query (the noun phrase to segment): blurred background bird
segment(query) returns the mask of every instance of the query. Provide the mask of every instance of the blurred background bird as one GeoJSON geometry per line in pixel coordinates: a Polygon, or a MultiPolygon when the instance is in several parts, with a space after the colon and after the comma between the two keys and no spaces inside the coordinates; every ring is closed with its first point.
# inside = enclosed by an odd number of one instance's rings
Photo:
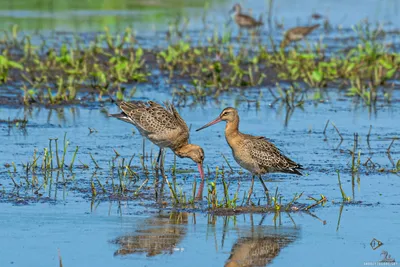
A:
{"type": "Polygon", "coordinates": [[[313,31],[321,25],[318,24],[314,24],[316,25],[309,26],[297,27],[289,29],[284,35],[284,38],[280,45],[280,46],[282,49],[292,42],[294,42],[299,41],[303,39],[313,31]]]}
{"type": "Polygon", "coordinates": [[[249,15],[245,14],[242,13],[242,8],[240,4],[235,4],[231,10],[230,12],[231,16],[233,13],[234,22],[238,25],[241,30],[243,28],[247,29],[251,29],[256,28],[262,25],[263,25],[262,18],[261,14],[259,20],[254,19],[254,18],[249,15]]]}

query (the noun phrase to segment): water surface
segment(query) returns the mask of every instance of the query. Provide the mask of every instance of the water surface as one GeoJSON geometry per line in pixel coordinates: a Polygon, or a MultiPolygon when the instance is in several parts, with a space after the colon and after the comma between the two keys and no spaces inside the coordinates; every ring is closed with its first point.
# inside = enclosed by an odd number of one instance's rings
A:
{"type": "MultiPolygon", "coordinates": [[[[288,266],[295,259],[298,266],[312,266],[361,265],[365,262],[381,260],[380,252],[385,249],[396,259],[400,239],[396,232],[400,224],[398,213],[400,185],[397,175],[361,167],[354,177],[355,183],[352,187],[351,156],[347,151],[353,148],[353,133],[359,133],[362,164],[370,157],[375,164],[387,169],[394,168],[385,152],[391,140],[400,130],[396,122],[399,110],[398,101],[389,106],[378,105],[375,112],[369,112],[368,108],[348,100],[343,101],[338,94],[333,92],[323,102],[305,101],[304,110],[295,109],[288,121],[286,110],[278,105],[270,106],[274,99],[265,91],[259,107],[235,100],[240,94],[227,95],[220,103],[210,103],[204,106],[178,108],[181,114],[194,130],[217,116],[222,108],[236,104],[241,118],[241,131],[268,137],[286,154],[306,167],[302,177],[279,174],[265,176],[270,191],[275,192],[277,187],[287,203],[296,193],[305,192],[301,202],[311,204],[307,196],[317,197],[323,193],[329,200],[325,207],[318,207],[311,213],[281,213],[280,218],[274,218],[274,213],[213,217],[206,213],[157,208],[152,200],[142,196],[133,200],[109,201],[101,198],[91,199],[89,180],[95,170],[88,153],[92,153],[102,168],[96,172],[102,183],[109,178],[108,167],[116,149],[121,156],[127,159],[133,154],[142,153],[142,138],[132,132],[132,126],[106,116],[107,112],[117,112],[117,107],[109,104],[103,107],[95,104],[84,107],[67,107],[55,109],[39,109],[1,108],[0,114],[1,119],[27,116],[29,121],[25,131],[0,123],[0,160],[1,166],[12,161],[18,165],[31,159],[35,148],[39,151],[48,145],[48,138],[57,137],[61,140],[65,131],[71,143],[69,151],[73,151],[76,145],[80,146],[78,158],[81,162],[90,165],[90,170],[73,170],[74,177],[69,183],[41,189],[41,197],[23,189],[14,189],[4,166],[0,175],[4,192],[1,216],[3,236],[7,236],[7,242],[1,242],[1,265],[26,266],[28,262],[37,266],[57,265],[59,248],[65,266],[100,266],[157,265],[162,262],[169,266],[217,266],[235,264],[228,259],[249,260],[248,256],[260,265],[288,266]],[[355,203],[342,206],[336,170],[340,170],[343,189],[355,203]],[[342,143],[334,128],[329,126],[324,136],[323,130],[328,119],[338,127],[344,139],[342,143]],[[374,237],[385,244],[376,250],[371,249],[370,242],[374,237]],[[258,261],[253,254],[265,255],[274,250],[275,255],[258,261]],[[369,148],[365,137],[373,124],[369,148]],[[90,135],[88,127],[97,129],[90,135]],[[313,251],[313,256],[303,257],[313,251]]],[[[221,154],[222,152],[230,162],[235,173],[225,175],[230,182],[231,196],[236,191],[236,182],[241,181],[240,195],[249,188],[251,177],[236,164],[223,137],[223,125],[217,125],[201,132],[192,132],[192,142],[201,145],[206,153],[205,165],[212,169],[206,178],[212,182],[215,178],[214,167],[229,169],[221,154]]],[[[178,169],[192,169],[177,176],[177,185],[190,194],[193,179],[200,180],[191,160],[177,159],[178,169]]],[[[254,201],[265,201],[261,186],[256,182],[254,201]]],[[[157,149],[147,142],[146,153],[156,155],[157,149]]],[[[167,170],[173,163],[173,155],[169,151],[166,156],[167,170]]],[[[400,155],[395,143],[391,155],[396,162],[400,155]]],[[[249,99],[258,97],[259,92],[250,90],[245,95],[249,99]]],[[[138,91],[138,99],[146,99],[142,91],[138,91]]],[[[220,177],[217,181],[218,190],[222,190],[220,177]]],[[[140,165],[138,158],[134,158],[133,164],[140,165]]],[[[65,173],[65,179],[70,180],[71,174],[65,173]]],[[[147,190],[152,195],[151,181],[147,190]]],[[[167,190],[164,197],[170,198],[167,190]]],[[[70,152],[66,161],[70,160],[70,152]]]]}

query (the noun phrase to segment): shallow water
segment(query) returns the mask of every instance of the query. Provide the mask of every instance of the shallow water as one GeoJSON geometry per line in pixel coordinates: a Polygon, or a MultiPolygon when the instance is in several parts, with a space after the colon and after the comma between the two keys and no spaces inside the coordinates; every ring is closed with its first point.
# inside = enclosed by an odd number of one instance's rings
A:
{"type": "Polygon", "coordinates": [[[322,218],[329,218],[326,225],[308,215],[291,214],[292,220],[284,213],[279,222],[274,226],[272,214],[260,215],[242,215],[235,217],[223,217],[213,218],[203,214],[184,213],[168,215],[163,212],[135,209],[137,213],[129,215],[130,205],[122,205],[120,213],[116,204],[101,203],[93,213],[88,212],[89,206],[72,202],[65,205],[38,204],[29,206],[12,206],[8,204],[2,204],[1,222],[2,236],[7,237],[7,245],[2,245],[0,262],[2,266],[58,266],[58,248],[65,266],[154,266],[160,263],[171,266],[239,266],[230,261],[252,262],[254,266],[265,266],[270,259],[273,266],[286,266],[292,264],[295,258],[297,266],[361,266],[365,262],[374,262],[381,259],[380,249],[373,251],[369,245],[371,237],[379,237],[384,243],[383,248],[389,251],[395,257],[399,240],[390,229],[397,227],[389,213],[374,207],[346,207],[342,216],[342,227],[336,232],[336,219],[340,207],[334,207],[317,211],[322,218]],[[379,216],[382,227],[373,230],[371,224],[365,222],[379,216]]]}
{"type": "MultiPolygon", "coordinates": [[[[125,0],[96,2],[92,1],[74,1],[63,2],[40,0],[34,2],[27,0],[18,0],[12,1],[0,0],[0,22],[5,25],[19,24],[24,30],[57,31],[72,31],[85,32],[102,30],[106,26],[116,30],[122,30],[128,26],[132,26],[143,35],[150,30],[157,31],[166,31],[168,26],[165,22],[171,22],[175,20],[176,15],[180,14],[191,19],[189,29],[197,29],[201,23],[205,2],[200,0],[182,1],[175,0],[163,1],[129,1],[125,0]]],[[[309,0],[305,3],[286,0],[274,1],[272,14],[277,22],[283,23],[288,27],[310,23],[310,16],[315,12],[327,18],[334,25],[341,25],[348,28],[367,18],[372,23],[378,22],[391,23],[396,27],[400,27],[398,18],[400,7],[397,0],[370,0],[361,2],[354,0],[347,1],[327,0],[309,0]]],[[[244,1],[228,0],[210,1],[208,11],[208,21],[210,25],[216,25],[227,22],[228,11],[238,1],[258,18],[261,13],[266,20],[268,9],[269,1],[248,0],[244,1]]]]}
{"type": "MultiPolygon", "coordinates": [[[[279,251],[270,259],[273,266],[288,266],[295,259],[298,266],[356,266],[381,260],[381,250],[388,251],[392,258],[398,257],[400,238],[396,231],[400,225],[399,212],[400,181],[398,175],[378,171],[361,165],[352,185],[351,157],[348,151],[353,147],[353,133],[358,132],[362,164],[369,158],[384,169],[394,169],[386,153],[392,137],[398,134],[400,127],[397,121],[399,95],[393,94],[393,104],[389,106],[378,102],[376,111],[370,113],[367,107],[344,99],[334,90],[320,102],[306,101],[303,110],[296,108],[287,121],[285,108],[280,108],[278,104],[271,106],[273,99],[264,88],[245,92],[247,99],[258,98],[260,89],[264,92],[259,106],[234,100],[242,94],[236,93],[223,97],[219,104],[211,102],[205,106],[182,107],[178,110],[194,130],[217,116],[223,107],[237,105],[241,119],[241,131],[268,137],[288,156],[305,166],[304,177],[279,174],[266,175],[268,188],[273,192],[278,188],[284,203],[290,201],[296,193],[304,192],[301,203],[311,204],[307,196],[319,197],[323,193],[329,200],[325,206],[315,208],[311,214],[301,212],[283,213],[273,221],[274,213],[238,215],[227,220],[225,216],[213,217],[202,211],[182,210],[180,215],[169,206],[165,209],[159,207],[146,195],[130,200],[111,201],[101,197],[91,198],[89,180],[95,170],[88,153],[92,153],[101,168],[96,174],[103,183],[109,175],[108,167],[115,150],[128,161],[132,154],[140,155],[142,151],[142,137],[132,133],[133,126],[105,116],[107,112],[114,113],[118,111],[117,106],[93,104],[85,107],[67,107],[56,109],[35,108],[26,110],[10,107],[0,109],[0,119],[27,117],[29,121],[25,130],[0,123],[0,154],[2,194],[0,229],[7,242],[0,242],[0,266],[25,266],[29,263],[35,266],[57,266],[59,249],[65,266],[120,266],[143,265],[192,266],[236,266],[229,258],[240,260],[253,259],[253,266],[258,266],[255,256],[248,256],[251,250],[264,255],[278,243],[279,251]],[[49,144],[48,137],[58,137],[61,141],[65,132],[71,143],[65,162],[69,162],[76,145],[80,147],[77,160],[90,166],[89,170],[73,170],[74,178],[64,185],[55,183],[52,188],[43,188],[41,197],[23,189],[15,190],[3,164],[14,162],[21,168],[20,163],[31,160],[35,147],[40,151],[49,144]],[[340,222],[341,199],[336,170],[340,170],[342,186],[345,192],[355,203],[343,205],[340,222]],[[324,137],[323,130],[328,119],[336,125],[344,139],[342,143],[334,128],[329,126],[324,137]],[[385,244],[374,251],[369,242],[375,237],[385,244]],[[365,138],[372,124],[369,149],[365,138]],[[88,127],[96,129],[95,133],[89,134],[88,127]]],[[[215,178],[215,166],[229,170],[221,154],[225,155],[234,170],[233,174],[226,173],[224,178],[231,182],[230,190],[231,196],[236,190],[237,181],[241,181],[240,197],[249,188],[251,177],[247,172],[241,173],[223,136],[223,125],[217,125],[199,132],[192,132],[191,141],[202,146],[206,153],[205,165],[212,169],[206,178],[212,182],[215,178]]],[[[177,174],[177,185],[190,195],[193,179],[200,180],[191,160],[177,159],[178,170],[193,169],[187,173],[177,174]]],[[[256,181],[254,203],[265,202],[261,186],[256,181]]],[[[395,162],[400,159],[399,151],[395,142],[390,153],[395,162]]],[[[166,168],[171,169],[173,162],[173,153],[166,152],[166,168]]],[[[150,143],[146,143],[146,153],[156,155],[157,151],[150,143]]],[[[263,255],[258,264],[264,266],[269,262],[263,255]]],[[[137,98],[145,100],[144,92],[139,90],[137,98]]],[[[151,195],[153,191],[152,180],[146,190],[151,195]]],[[[222,190],[220,176],[217,180],[218,190],[222,190]]],[[[140,165],[138,157],[133,159],[133,165],[140,165]]],[[[72,175],[66,171],[65,180],[72,175]]],[[[166,200],[171,195],[166,191],[166,200]]],[[[145,178],[141,172],[141,182],[145,178]]]]}
{"type": "MultiPolygon", "coordinates": [[[[148,175],[143,169],[141,160],[143,148],[142,139],[132,125],[110,118],[106,114],[119,112],[118,107],[110,103],[86,102],[76,105],[49,108],[36,106],[23,108],[12,105],[0,107],[0,233],[0,266],[59,266],[59,253],[65,266],[217,266],[291,266],[295,262],[297,266],[360,266],[382,260],[382,251],[386,251],[395,259],[400,257],[399,213],[400,182],[399,175],[390,172],[400,159],[399,142],[396,138],[387,154],[392,139],[399,136],[400,92],[393,89],[391,103],[384,102],[381,91],[376,106],[368,107],[335,88],[326,88],[320,100],[314,100],[315,92],[311,89],[304,93],[304,106],[291,109],[274,98],[267,88],[253,88],[245,90],[234,89],[215,100],[198,103],[187,102],[177,108],[191,129],[191,141],[205,149],[205,169],[207,182],[217,182],[218,197],[222,201],[223,190],[222,177],[229,183],[229,194],[232,199],[237,190],[240,205],[251,184],[251,175],[237,165],[225,140],[223,122],[199,132],[193,131],[217,117],[222,109],[228,106],[237,107],[241,119],[240,128],[242,132],[267,137],[292,159],[304,166],[304,176],[273,174],[263,176],[271,193],[279,192],[283,205],[292,200],[296,193],[304,193],[294,206],[303,207],[314,203],[308,196],[319,199],[322,193],[328,200],[324,206],[317,206],[309,212],[295,211],[278,213],[221,215],[208,211],[205,199],[194,207],[174,207],[168,187],[155,201],[155,180],[150,166],[159,152],[155,146],[146,141],[144,164],[151,171],[148,175]],[[51,138],[57,138],[60,152],[65,133],[69,143],[64,163],[70,164],[76,145],[79,149],[73,170],[29,173],[28,180],[38,179],[40,185],[46,177],[50,182],[36,190],[24,186],[14,187],[10,175],[19,183],[24,184],[26,175],[22,165],[32,161],[34,152],[41,157],[51,138]],[[111,190],[111,183],[119,184],[116,166],[130,160],[133,154],[132,165],[139,177],[126,184],[128,190],[123,197],[111,190]],[[361,151],[359,171],[352,173],[351,160],[355,132],[359,135],[357,152],[361,151]],[[344,205],[338,183],[338,169],[344,193],[352,200],[344,205]],[[7,119],[28,119],[26,127],[8,123],[7,119]],[[384,244],[377,248],[372,238],[380,240],[384,244]],[[232,172],[221,154],[226,157],[232,168],[232,172]],[[16,164],[17,172],[13,172],[12,162],[16,164]],[[93,196],[93,185],[97,191],[97,196],[93,196]],[[342,141],[332,123],[338,128],[342,141]],[[91,154],[100,168],[96,168],[91,154]]],[[[169,9],[155,1],[140,10],[128,1],[113,1],[113,5],[98,6],[95,2],[70,1],[65,6],[49,6],[47,1],[39,1],[34,8],[25,1],[1,1],[0,22],[19,23],[25,31],[39,30],[43,34],[59,31],[47,41],[55,43],[64,38],[70,38],[76,32],[89,39],[106,25],[115,31],[133,25],[137,29],[139,43],[151,46],[162,45],[167,23],[180,13],[191,18],[189,29],[195,35],[199,31],[204,2],[176,1],[176,7],[169,9]]],[[[386,29],[399,28],[397,1],[364,1],[361,6],[358,1],[311,1],[305,4],[282,1],[274,3],[274,16],[280,23],[284,18],[284,28],[312,23],[308,18],[315,12],[326,15],[335,27],[342,25],[346,30],[327,33],[319,32],[309,36],[314,42],[324,34],[329,47],[340,46],[334,37],[355,36],[350,27],[366,17],[371,21],[392,22],[386,29]]],[[[194,181],[200,182],[195,164],[187,159],[177,159],[177,174],[171,175],[175,156],[168,150],[165,157],[167,177],[190,198],[194,181]]],[[[173,84],[166,84],[162,76],[152,84],[138,84],[132,100],[172,101],[173,84]]],[[[226,13],[235,1],[212,1],[208,18],[209,30],[226,22],[226,13]]],[[[243,5],[257,14],[267,11],[267,1],[244,1],[243,5]]],[[[265,205],[266,201],[262,187],[257,180],[252,200],[255,205],[265,205]]],[[[0,96],[15,98],[23,91],[1,85],[0,96]]],[[[396,43],[399,37],[391,35],[385,40],[396,43]]],[[[280,39],[283,30],[275,32],[280,39]]],[[[264,35],[261,43],[269,43],[264,35]]]]}

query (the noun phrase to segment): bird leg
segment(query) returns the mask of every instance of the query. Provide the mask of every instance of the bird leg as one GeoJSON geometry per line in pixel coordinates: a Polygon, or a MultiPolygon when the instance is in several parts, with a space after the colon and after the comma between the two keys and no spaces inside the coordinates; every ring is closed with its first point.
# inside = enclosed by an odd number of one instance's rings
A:
{"type": "Polygon", "coordinates": [[[143,151],[142,149],[143,157],[143,162],[145,159],[145,142],[146,140],[144,136],[143,139],[143,143],[142,147],[143,151]]]}
{"type": "Polygon", "coordinates": [[[164,149],[162,148],[160,148],[160,155],[159,153],[160,162],[159,164],[162,176],[165,177],[164,166],[164,149]]]}
{"type": "Polygon", "coordinates": [[[251,203],[250,202],[250,199],[253,191],[254,181],[254,177],[255,177],[253,174],[252,179],[251,187],[248,194],[247,204],[251,203]]]}
{"type": "Polygon", "coordinates": [[[259,177],[259,178],[261,182],[265,192],[266,193],[270,192],[268,190],[268,189],[265,184],[260,174],[259,177]]]}
{"type": "MultiPolygon", "coordinates": [[[[156,199],[157,201],[161,195],[162,198],[162,190],[161,188],[159,193],[158,190],[160,189],[158,188],[159,178],[159,169],[160,161],[163,150],[164,149],[160,148],[159,151],[156,162],[155,167],[156,177],[154,186],[155,188],[156,199]],[[160,196],[159,195],[160,192],[160,196]]],[[[164,183],[164,178],[163,181],[164,183]]]]}
{"type": "Polygon", "coordinates": [[[239,27],[239,33],[237,38],[239,42],[242,36],[242,29],[243,28],[239,27]]]}
{"type": "Polygon", "coordinates": [[[160,202],[162,201],[163,197],[165,182],[165,180],[164,177],[161,183],[161,185],[158,192],[160,202]]]}
{"type": "Polygon", "coordinates": [[[201,200],[203,199],[204,179],[205,181],[204,176],[204,172],[203,168],[202,163],[198,163],[198,168],[201,178],[201,182],[199,188],[199,190],[196,196],[196,200],[202,201],[201,200]]]}
{"type": "Polygon", "coordinates": [[[264,189],[265,193],[267,197],[268,205],[270,201],[269,197],[269,193],[268,189],[265,184],[260,174],[259,176],[260,182],[261,182],[264,189]]]}
{"type": "Polygon", "coordinates": [[[156,160],[157,164],[156,166],[158,169],[160,161],[162,154],[163,150],[164,149],[160,148],[157,158],[157,162],[156,160]]]}
{"type": "Polygon", "coordinates": [[[156,175],[158,178],[158,172],[160,168],[160,162],[163,150],[164,149],[160,148],[159,151],[156,162],[155,167],[156,175]]]}

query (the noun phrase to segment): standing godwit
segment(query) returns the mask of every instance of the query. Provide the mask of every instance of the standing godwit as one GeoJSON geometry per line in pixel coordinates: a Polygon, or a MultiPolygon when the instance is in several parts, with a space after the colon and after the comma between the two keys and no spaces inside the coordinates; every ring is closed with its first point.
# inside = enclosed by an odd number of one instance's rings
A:
{"type": "Polygon", "coordinates": [[[263,25],[263,23],[261,20],[261,16],[259,20],[259,21],[248,15],[241,13],[241,5],[239,4],[235,4],[230,12],[230,13],[234,13],[234,19],[237,25],[241,28],[245,28],[249,29],[258,27],[259,26],[263,25]]]}
{"type": "Polygon", "coordinates": [[[264,182],[261,177],[262,174],[278,172],[302,175],[297,169],[303,169],[301,165],[296,163],[287,157],[283,155],[275,145],[267,141],[266,137],[255,136],[244,134],[239,131],[239,116],[237,110],[231,107],[228,107],[223,110],[217,119],[210,122],[195,131],[198,131],[222,121],[226,121],[225,136],[228,143],[232,150],[234,158],[239,165],[253,174],[252,185],[249,194],[249,198],[251,194],[254,182],[254,175],[258,175],[258,176],[267,194],[268,190],[264,182]]]}
{"type": "Polygon", "coordinates": [[[243,237],[239,238],[231,249],[231,253],[229,258],[223,267],[237,267],[266,266],[270,264],[279,254],[282,249],[283,249],[295,240],[295,238],[290,236],[280,235],[263,236],[260,232],[258,235],[251,236],[247,237],[243,237]]]}
{"type": "Polygon", "coordinates": [[[155,102],[149,101],[147,103],[139,101],[133,102],[125,102],[123,101],[118,104],[123,113],[117,114],[110,114],[110,116],[135,125],[141,135],[145,137],[160,148],[157,160],[163,171],[163,162],[162,155],[165,148],[170,148],[179,158],[190,158],[198,165],[198,169],[201,177],[201,183],[197,198],[202,198],[202,194],[204,183],[204,174],[203,169],[204,151],[200,146],[193,144],[189,144],[189,129],[186,124],[172,104],[167,102],[165,104],[165,108],[155,102]]]}
{"type": "Polygon", "coordinates": [[[285,32],[284,38],[280,45],[281,48],[285,48],[289,43],[302,40],[302,39],[313,31],[321,25],[317,24],[310,26],[298,27],[292,28],[285,32]]]}

